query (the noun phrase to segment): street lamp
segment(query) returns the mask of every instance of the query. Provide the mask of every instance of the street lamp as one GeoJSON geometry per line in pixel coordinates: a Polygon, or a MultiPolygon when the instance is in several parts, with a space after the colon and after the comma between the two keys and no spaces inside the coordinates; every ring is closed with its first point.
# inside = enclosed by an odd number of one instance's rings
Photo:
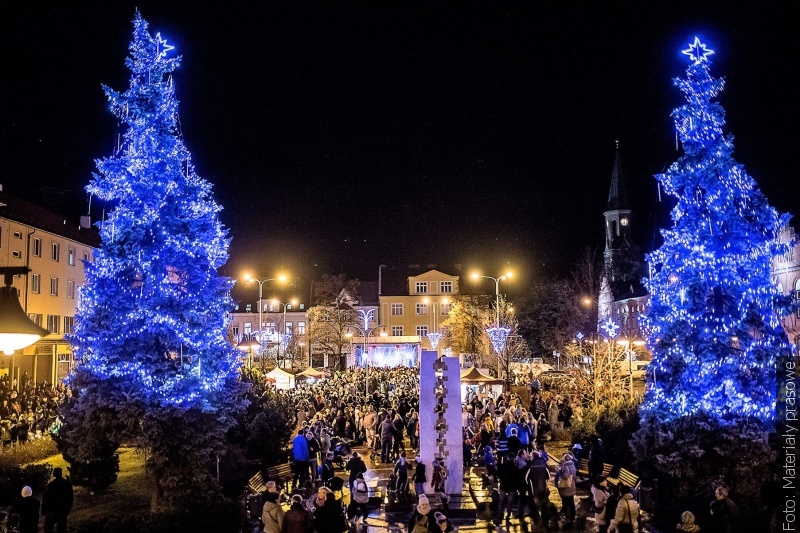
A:
{"type": "Polygon", "coordinates": [[[253,338],[251,334],[243,337],[242,341],[237,344],[236,348],[246,353],[247,355],[247,364],[248,370],[252,365],[252,352],[254,348],[260,347],[260,343],[253,338]]]}
{"type": "Polygon", "coordinates": [[[505,274],[501,276],[497,277],[482,275],[475,273],[471,274],[473,279],[483,278],[490,279],[495,281],[496,291],[495,289],[496,297],[496,326],[499,327],[500,323],[499,310],[500,312],[499,303],[499,286],[500,280],[508,279],[512,277],[513,273],[509,271],[505,274]]]}
{"type": "Polygon", "coordinates": [[[27,267],[0,267],[0,275],[4,275],[4,286],[0,288],[0,350],[7,355],[13,355],[16,350],[24,348],[36,342],[42,337],[49,335],[49,331],[32,322],[21,307],[17,289],[12,287],[14,275],[26,275],[31,270],[27,267]]]}
{"type": "Polygon", "coordinates": [[[362,334],[364,341],[363,348],[365,375],[365,409],[369,401],[369,394],[368,390],[369,384],[369,376],[368,371],[369,367],[368,348],[368,339],[376,330],[380,328],[379,336],[384,337],[388,335],[383,325],[376,325],[370,328],[369,323],[374,319],[374,309],[358,310],[360,318],[364,324],[364,328],[357,326],[349,326],[344,336],[352,339],[353,335],[353,329],[357,330],[362,334]]]}
{"type": "MultiPolygon", "coordinates": [[[[284,362],[285,360],[285,352],[288,345],[288,338],[286,338],[291,336],[291,330],[287,334],[286,327],[286,311],[288,305],[297,305],[297,299],[292,299],[290,302],[284,303],[276,299],[272,300],[275,305],[283,305],[283,318],[282,327],[283,331],[279,337],[279,350],[278,355],[280,355],[280,349],[282,345],[284,348],[284,362]]],[[[284,366],[285,369],[285,363],[284,366]]]]}
{"type": "MultiPolygon", "coordinates": [[[[438,344],[442,336],[442,334],[438,331],[437,322],[437,302],[426,298],[422,302],[431,305],[432,316],[432,331],[427,334],[431,347],[437,351],[437,357],[438,355],[438,344]]],[[[445,304],[449,303],[449,299],[445,297],[441,299],[439,303],[445,304]]]]}
{"type": "Polygon", "coordinates": [[[646,344],[644,340],[638,335],[631,339],[628,333],[625,333],[624,336],[617,340],[617,343],[624,346],[625,348],[628,361],[629,371],[628,381],[629,387],[629,395],[630,399],[633,399],[633,382],[632,359],[634,351],[631,347],[631,343],[634,346],[642,346],[646,344]]]}
{"type": "Polygon", "coordinates": [[[257,279],[249,274],[245,274],[244,278],[249,287],[252,282],[258,283],[259,291],[259,298],[258,302],[259,310],[259,326],[258,330],[259,334],[259,342],[263,342],[262,332],[263,322],[262,316],[263,308],[262,297],[263,299],[263,283],[271,281],[278,281],[281,283],[285,283],[287,276],[282,274],[275,278],[271,278],[262,280],[257,279]]]}

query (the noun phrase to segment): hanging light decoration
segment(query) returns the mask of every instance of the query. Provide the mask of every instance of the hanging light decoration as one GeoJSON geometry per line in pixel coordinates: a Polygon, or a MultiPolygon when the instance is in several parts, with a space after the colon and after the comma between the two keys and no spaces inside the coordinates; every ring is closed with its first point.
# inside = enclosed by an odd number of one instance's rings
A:
{"type": "Polygon", "coordinates": [[[12,286],[14,275],[26,275],[31,270],[27,267],[0,267],[0,272],[4,277],[4,286],[0,288],[0,350],[7,355],[13,355],[15,351],[29,346],[48,334],[49,331],[32,322],[21,307],[17,289],[12,286]]]}

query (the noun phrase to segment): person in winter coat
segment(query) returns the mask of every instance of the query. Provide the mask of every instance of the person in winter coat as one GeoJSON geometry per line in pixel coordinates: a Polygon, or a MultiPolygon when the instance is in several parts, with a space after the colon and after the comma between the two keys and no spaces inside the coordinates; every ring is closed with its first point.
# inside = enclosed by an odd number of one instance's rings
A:
{"type": "Polygon", "coordinates": [[[592,498],[593,506],[595,510],[595,523],[598,529],[598,533],[607,533],[608,529],[608,522],[606,519],[606,513],[605,506],[609,499],[610,494],[606,477],[601,475],[597,477],[590,490],[592,498]]]}
{"type": "Polygon", "coordinates": [[[403,451],[395,464],[393,471],[394,474],[397,478],[397,493],[399,501],[405,501],[408,494],[408,476],[410,465],[406,457],[406,452],[403,451]]]}
{"type": "Polygon", "coordinates": [[[279,500],[280,496],[274,481],[268,481],[266,485],[265,502],[262,511],[261,519],[263,524],[263,531],[266,533],[281,533],[284,517],[284,512],[279,500]]]}
{"type": "Polygon", "coordinates": [[[735,530],[734,525],[740,514],[739,508],[729,497],[729,491],[727,487],[723,486],[719,486],[715,491],[715,500],[711,502],[710,509],[711,521],[709,525],[711,526],[710,531],[713,533],[730,533],[735,530]]]}
{"type": "Polygon", "coordinates": [[[565,516],[565,528],[571,528],[575,520],[576,510],[574,498],[576,493],[576,478],[577,472],[571,454],[565,453],[555,476],[555,483],[562,500],[562,507],[561,511],[565,516]]]}
{"type": "Polygon", "coordinates": [[[358,525],[360,521],[366,522],[368,515],[367,505],[369,501],[369,490],[364,477],[363,472],[360,472],[354,481],[352,487],[352,503],[351,503],[353,511],[351,515],[351,519],[354,519],[356,525],[358,525]]]}
{"type": "Polygon", "coordinates": [[[620,498],[616,508],[615,516],[610,522],[608,532],[625,533],[625,528],[620,526],[628,525],[627,530],[633,533],[638,533],[639,529],[639,507],[631,492],[631,488],[625,485],[620,485],[619,490],[620,498]]]}
{"type": "Polygon", "coordinates": [[[394,434],[396,430],[391,419],[387,417],[381,424],[380,430],[381,446],[381,463],[389,463],[392,455],[393,443],[394,434]]]}
{"type": "Polygon", "coordinates": [[[349,485],[352,491],[353,485],[359,474],[363,474],[367,471],[367,467],[363,460],[357,452],[353,452],[351,458],[346,465],[345,469],[349,472],[349,485]]]}
{"type": "Polygon", "coordinates": [[[20,533],[38,533],[39,529],[40,513],[40,501],[33,496],[31,487],[25,485],[21,492],[22,498],[16,503],[12,509],[12,513],[20,515],[20,533]]]}
{"type": "Polygon", "coordinates": [[[593,435],[590,439],[591,444],[588,459],[588,466],[589,480],[592,481],[602,473],[605,459],[605,453],[603,443],[599,436],[593,435]]]}
{"type": "Polygon", "coordinates": [[[45,514],[45,533],[53,533],[54,530],[63,531],[67,531],[67,517],[73,505],[74,499],[74,494],[71,482],[62,477],[63,473],[62,468],[57,467],[52,470],[54,478],[48,485],[43,496],[42,507],[42,513],[45,514]]]}
{"type": "Polygon", "coordinates": [[[424,485],[427,480],[426,468],[425,464],[421,462],[420,456],[415,456],[415,468],[413,476],[413,480],[415,492],[415,495],[418,497],[424,493],[424,485]]]}
{"type": "Polygon", "coordinates": [[[341,501],[337,500],[335,496],[332,492],[327,492],[325,504],[317,511],[314,521],[314,528],[317,533],[342,533],[350,528],[346,519],[344,510],[341,501]]]}
{"type": "Polygon", "coordinates": [[[292,496],[290,509],[286,511],[284,515],[281,529],[281,533],[313,533],[313,523],[312,516],[304,506],[302,497],[299,493],[292,496]]]}
{"type": "Polygon", "coordinates": [[[545,460],[540,456],[538,452],[533,452],[528,465],[528,469],[526,473],[525,480],[530,498],[529,500],[530,514],[534,525],[538,526],[543,520],[546,524],[548,520],[547,511],[547,504],[549,501],[549,493],[548,482],[551,476],[545,460]]]}
{"type": "Polygon", "coordinates": [[[494,450],[490,444],[485,444],[483,452],[483,460],[486,473],[493,481],[497,482],[497,471],[495,458],[494,454],[494,450]]]}
{"type": "Polygon", "coordinates": [[[412,515],[407,529],[408,533],[434,533],[434,518],[428,498],[423,494],[418,497],[418,502],[412,515]]]}
{"type": "Polygon", "coordinates": [[[689,511],[684,511],[681,515],[681,522],[676,525],[676,532],[685,533],[698,533],[701,531],[699,526],[695,522],[695,518],[694,514],[689,511]]]}

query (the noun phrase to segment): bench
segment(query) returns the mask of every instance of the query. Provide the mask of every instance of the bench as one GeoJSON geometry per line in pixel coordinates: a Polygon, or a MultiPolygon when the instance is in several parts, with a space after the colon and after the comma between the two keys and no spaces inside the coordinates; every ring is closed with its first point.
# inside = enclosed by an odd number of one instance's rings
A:
{"type": "MultiPolygon", "coordinates": [[[[577,473],[580,477],[585,478],[589,478],[588,463],[588,459],[580,459],[579,464],[577,469],[577,473]]],[[[608,479],[614,469],[614,465],[606,463],[603,463],[603,471],[600,473],[608,479]]]]}
{"type": "Polygon", "coordinates": [[[266,468],[266,479],[260,470],[248,480],[248,488],[251,492],[258,493],[266,492],[266,481],[275,481],[279,488],[287,482],[292,480],[293,476],[292,467],[290,463],[286,463],[266,468]]]}
{"type": "Polygon", "coordinates": [[[620,468],[619,473],[614,477],[606,477],[609,484],[616,486],[623,484],[635,490],[639,487],[641,480],[639,476],[624,468],[620,468]]]}

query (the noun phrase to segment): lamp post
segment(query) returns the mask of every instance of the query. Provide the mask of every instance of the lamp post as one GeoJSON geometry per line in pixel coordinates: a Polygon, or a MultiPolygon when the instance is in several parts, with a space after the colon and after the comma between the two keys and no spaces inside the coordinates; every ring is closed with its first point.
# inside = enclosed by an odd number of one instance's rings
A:
{"type": "Polygon", "coordinates": [[[383,325],[376,325],[370,328],[369,323],[373,320],[374,314],[374,309],[358,310],[360,317],[364,324],[364,328],[357,326],[349,326],[344,336],[352,339],[353,335],[353,329],[357,330],[362,334],[364,341],[363,348],[365,375],[365,409],[369,401],[369,380],[368,339],[377,329],[381,330],[379,334],[382,338],[388,335],[383,325]]]}
{"type": "MultiPolygon", "coordinates": [[[[430,304],[432,313],[432,331],[427,334],[431,347],[437,351],[437,358],[439,353],[438,344],[442,336],[442,334],[438,332],[437,321],[437,302],[426,298],[422,301],[427,304],[430,304]]],[[[446,304],[450,301],[446,297],[441,299],[439,303],[446,304]]]]}
{"type": "Polygon", "coordinates": [[[252,349],[260,347],[260,343],[253,338],[251,334],[243,337],[242,341],[237,344],[236,347],[247,354],[247,364],[248,370],[252,365],[252,349]]]}
{"type": "Polygon", "coordinates": [[[502,357],[502,353],[504,349],[506,341],[511,330],[510,328],[500,326],[499,289],[499,284],[501,280],[512,278],[512,274],[510,271],[505,274],[498,277],[487,276],[476,273],[471,274],[473,279],[484,278],[493,280],[495,283],[496,309],[496,319],[495,326],[486,330],[492,345],[498,355],[497,368],[498,377],[500,376],[502,357]]]}
{"type": "Polygon", "coordinates": [[[496,277],[488,276],[475,273],[471,274],[473,279],[484,278],[493,280],[495,283],[496,307],[496,326],[499,327],[500,323],[499,310],[500,312],[499,303],[499,286],[500,280],[508,279],[512,277],[512,272],[508,272],[502,276],[496,277]]]}
{"type": "Polygon", "coordinates": [[[258,284],[259,290],[259,298],[258,302],[259,310],[259,326],[258,330],[259,334],[258,341],[263,342],[262,332],[263,322],[262,316],[263,308],[262,297],[263,299],[263,283],[271,281],[278,281],[283,284],[287,279],[286,275],[279,275],[279,277],[260,280],[248,274],[243,277],[248,285],[254,282],[258,284]]]}
{"type": "Polygon", "coordinates": [[[625,347],[625,353],[628,360],[629,373],[628,378],[629,399],[633,399],[633,382],[632,359],[634,351],[631,345],[636,346],[642,346],[646,344],[639,334],[637,330],[622,328],[609,317],[600,327],[605,330],[608,335],[611,339],[616,339],[616,343],[625,347]],[[635,336],[631,335],[635,332],[635,336]]]}
{"type": "Polygon", "coordinates": [[[26,275],[31,270],[27,267],[0,267],[0,273],[4,278],[4,286],[0,288],[0,350],[7,355],[13,355],[16,350],[24,348],[36,342],[40,338],[51,334],[48,330],[32,322],[21,307],[17,289],[12,286],[14,275],[26,275]]]}
{"type": "MultiPolygon", "coordinates": [[[[284,303],[274,298],[273,302],[277,305],[283,305],[283,314],[282,331],[279,337],[278,355],[280,355],[280,351],[281,345],[285,345],[284,348],[284,362],[285,360],[285,354],[286,346],[288,346],[288,339],[285,343],[286,335],[291,336],[291,331],[287,333],[286,328],[286,311],[288,305],[297,305],[297,299],[293,299],[289,302],[284,303]]],[[[284,366],[285,369],[285,363],[284,366]]]]}

